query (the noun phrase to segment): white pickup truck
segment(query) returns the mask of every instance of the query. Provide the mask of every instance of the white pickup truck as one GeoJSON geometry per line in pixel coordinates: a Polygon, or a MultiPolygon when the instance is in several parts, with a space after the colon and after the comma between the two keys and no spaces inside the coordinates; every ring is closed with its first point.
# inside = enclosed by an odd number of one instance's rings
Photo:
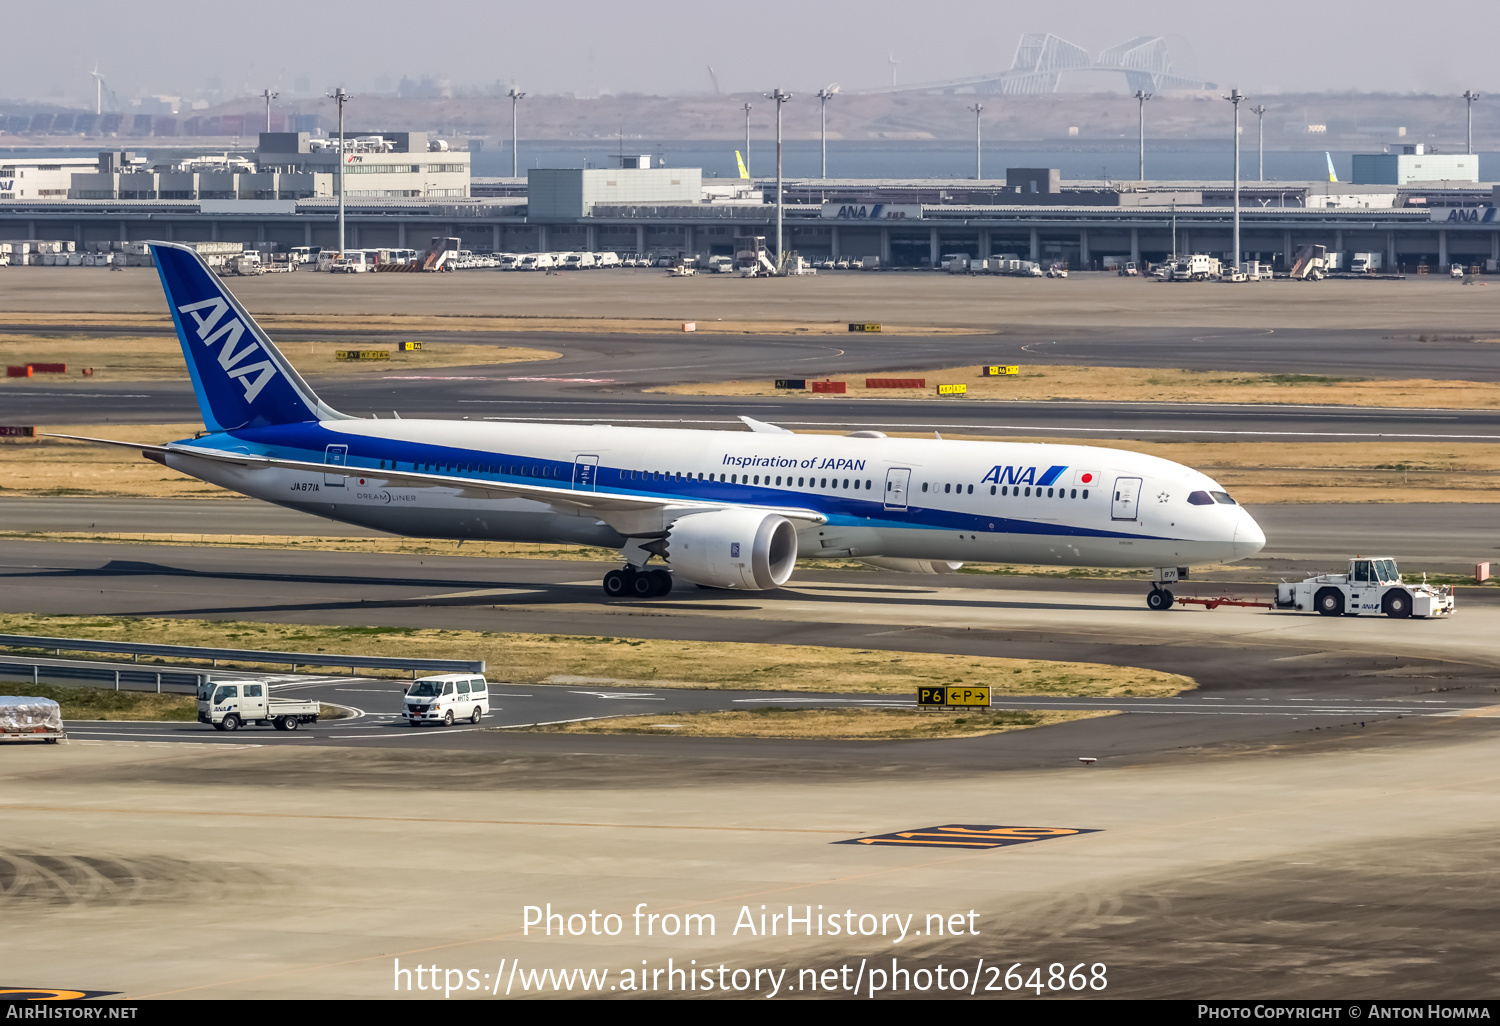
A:
{"type": "Polygon", "coordinates": [[[269,682],[253,680],[231,681],[210,681],[200,685],[197,694],[198,722],[209,724],[222,731],[234,731],[245,725],[253,724],[258,726],[273,725],[277,730],[294,731],[303,723],[317,723],[321,706],[317,702],[269,697],[269,682]]]}
{"type": "Polygon", "coordinates": [[[1348,573],[1319,575],[1300,582],[1282,582],[1278,584],[1274,608],[1278,610],[1315,611],[1326,616],[1382,614],[1392,618],[1420,617],[1424,618],[1452,615],[1455,605],[1451,587],[1404,583],[1394,560],[1387,557],[1361,557],[1351,558],[1348,573]]]}

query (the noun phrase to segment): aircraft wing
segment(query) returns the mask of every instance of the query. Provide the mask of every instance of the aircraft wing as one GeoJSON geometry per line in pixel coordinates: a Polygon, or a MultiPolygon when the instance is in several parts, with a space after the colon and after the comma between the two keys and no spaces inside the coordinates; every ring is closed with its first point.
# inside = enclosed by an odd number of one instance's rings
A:
{"type": "MultiPolygon", "coordinates": [[[[378,470],[177,445],[160,446],[90,437],[48,433],[44,436],[133,449],[149,456],[182,456],[249,468],[266,469],[277,468],[326,474],[335,473],[368,481],[372,487],[435,487],[456,488],[469,497],[506,498],[526,498],[576,510],[588,510],[599,514],[687,510],[706,511],[723,508],[742,508],[742,504],[723,503],[699,500],[673,500],[542,485],[491,481],[460,476],[397,470],[378,470]]],[[[813,510],[764,506],[788,518],[815,524],[826,523],[826,516],[813,510]]]]}

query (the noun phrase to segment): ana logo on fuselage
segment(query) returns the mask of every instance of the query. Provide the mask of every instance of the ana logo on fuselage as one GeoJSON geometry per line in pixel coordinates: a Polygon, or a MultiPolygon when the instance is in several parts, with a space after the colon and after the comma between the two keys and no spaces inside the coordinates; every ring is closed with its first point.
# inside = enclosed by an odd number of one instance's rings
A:
{"type": "Polygon", "coordinates": [[[261,391],[278,372],[274,364],[268,360],[247,364],[241,363],[252,353],[261,349],[259,343],[252,340],[242,347],[237,348],[246,329],[243,323],[233,315],[221,326],[217,325],[231,309],[224,299],[216,297],[178,307],[179,312],[190,315],[196,323],[196,332],[203,345],[210,347],[222,342],[217,354],[218,363],[231,378],[238,379],[244,391],[246,403],[253,402],[261,391]]]}
{"type": "Polygon", "coordinates": [[[1053,466],[1048,468],[1037,478],[1038,468],[1034,467],[994,466],[981,480],[987,483],[1017,485],[1032,485],[1047,486],[1053,484],[1067,468],[1066,466],[1053,466]]]}

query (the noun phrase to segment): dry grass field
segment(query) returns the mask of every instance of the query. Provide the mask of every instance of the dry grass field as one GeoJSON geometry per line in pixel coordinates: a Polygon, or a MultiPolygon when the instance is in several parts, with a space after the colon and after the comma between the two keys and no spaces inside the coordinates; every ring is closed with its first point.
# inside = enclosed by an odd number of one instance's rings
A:
{"type": "Polygon", "coordinates": [[[967,394],[943,399],[955,404],[971,400],[1076,400],[1085,401],[1293,404],[1468,409],[1500,407],[1500,382],[1420,379],[1406,380],[1369,380],[1311,375],[1058,365],[1023,365],[1016,376],[986,377],[976,365],[924,370],[837,375],[831,379],[847,382],[845,395],[777,390],[769,380],[662,386],[649,391],[681,395],[806,397],[808,401],[845,402],[866,398],[897,399],[933,399],[939,384],[966,384],[967,394]],[[865,388],[867,378],[926,378],[926,387],[919,389],[865,388]]]}
{"type": "Polygon", "coordinates": [[[155,643],[330,653],[330,666],[337,666],[336,654],[486,660],[491,680],[541,684],[553,678],[656,687],[881,693],[909,693],[919,685],[990,686],[994,694],[1102,697],[1125,696],[1158,697],[1174,695],[1197,686],[1191,678],[1145,669],[1094,664],[805,646],[483,632],[412,628],[331,626],[157,618],[0,614],[0,633],[155,643]]]}
{"type": "MultiPolygon", "coordinates": [[[[35,334],[0,333],[0,363],[11,365],[30,363],[66,363],[69,369],[65,379],[80,379],[84,368],[92,369],[91,381],[187,380],[187,370],[176,336],[144,337],[94,337],[55,333],[35,334]]],[[[390,341],[361,343],[354,334],[348,342],[298,342],[278,345],[304,376],[320,378],[396,372],[400,373],[457,366],[478,366],[558,359],[559,353],[534,348],[425,342],[422,351],[397,351],[390,341]],[[392,351],[389,360],[338,360],[335,351],[364,348],[392,351]]],[[[0,390],[56,384],[64,375],[45,374],[31,377],[0,378],[0,390]]]]}
{"type": "Polygon", "coordinates": [[[856,740],[936,739],[979,736],[1109,715],[1109,711],[1010,710],[979,710],[961,713],[884,709],[780,709],[621,717],[527,728],[542,732],[578,734],[640,734],[662,736],[787,738],[800,739],[856,740]]]}

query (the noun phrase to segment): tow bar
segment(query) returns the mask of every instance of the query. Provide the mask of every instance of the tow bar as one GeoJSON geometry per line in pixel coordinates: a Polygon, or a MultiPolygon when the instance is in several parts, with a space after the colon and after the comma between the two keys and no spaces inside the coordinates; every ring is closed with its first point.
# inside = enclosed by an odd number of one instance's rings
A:
{"type": "Polygon", "coordinates": [[[1199,604],[1204,606],[1210,612],[1219,606],[1256,607],[1269,609],[1273,608],[1273,602],[1247,599],[1243,599],[1226,594],[1218,597],[1175,597],[1175,602],[1179,604],[1199,604]]]}

